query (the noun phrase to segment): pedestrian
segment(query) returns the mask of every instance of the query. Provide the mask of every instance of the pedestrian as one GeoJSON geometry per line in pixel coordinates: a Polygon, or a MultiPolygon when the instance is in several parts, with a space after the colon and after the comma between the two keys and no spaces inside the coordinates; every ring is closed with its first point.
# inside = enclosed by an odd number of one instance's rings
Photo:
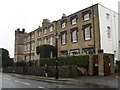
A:
{"type": "Polygon", "coordinates": [[[45,71],[45,76],[48,77],[48,67],[45,63],[45,68],[44,73],[45,71]]]}

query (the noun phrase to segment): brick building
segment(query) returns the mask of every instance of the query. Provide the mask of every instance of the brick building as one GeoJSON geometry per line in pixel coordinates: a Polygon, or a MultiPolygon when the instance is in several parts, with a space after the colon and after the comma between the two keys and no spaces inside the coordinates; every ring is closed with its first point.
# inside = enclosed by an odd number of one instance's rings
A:
{"type": "Polygon", "coordinates": [[[47,19],[43,19],[42,26],[33,31],[29,33],[26,33],[24,28],[21,32],[18,28],[15,32],[15,59],[14,57],[15,61],[16,62],[20,60],[27,60],[25,61],[34,60],[38,60],[40,57],[40,55],[37,55],[36,52],[36,47],[42,45],[46,45],[46,44],[55,46],[56,35],[60,36],[59,37],[58,42],[58,55],[61,56],[74,55],[85,54],[89,54],[91,51],[95,53],[98,53],[98,50],[103,49],[105,54],[106,53],[114,54],[116,60],[120,60],[120,56],[117,55],[120,53],[120,40],[118,37],[118,13],[115,12],[99,4],[96,4],[89,7],[67,16],[64,13],[62,17],[62,18],[56,21],[50,22],[51,21],[47,19]]]}

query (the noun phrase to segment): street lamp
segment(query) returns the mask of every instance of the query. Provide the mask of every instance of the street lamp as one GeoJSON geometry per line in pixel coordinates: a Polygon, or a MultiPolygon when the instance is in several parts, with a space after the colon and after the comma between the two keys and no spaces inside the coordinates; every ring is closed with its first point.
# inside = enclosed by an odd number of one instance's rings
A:
{"type": "Polygon", "coordinates": [[[56,33],[56,68],[55,79],[58,79],[59,78],[58,65],[58,41],[59,37],[56,33]]]}

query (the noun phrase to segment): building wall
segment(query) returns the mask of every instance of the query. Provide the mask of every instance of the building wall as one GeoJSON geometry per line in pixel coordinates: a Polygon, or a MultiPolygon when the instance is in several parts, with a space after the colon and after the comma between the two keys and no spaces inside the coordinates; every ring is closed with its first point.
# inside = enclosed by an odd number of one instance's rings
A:
{"type": "Polygon", "coordinates": [[[56,42],[55,43],[56,37],[56,33],[59,37],[58,42],[58,55],[61,56],[61,51],[67,51],[67,54],[64,55],[72,55],[71,52],[71,51],[76,50],[78,50],[77,56],[79,54],[91,53],[87,51],[92,51],[96,53],[97,54],[99,49],[104,49],[105,54],[106,53],[115,54],[115,58],[120,60],[120,49],[118,43],[119,40],[120,42],[120,37],[118,38],[120,31],[120,29],[118,33],[118,14],[110,10],[99,4],[96,4],[77,12],[67,16],[64,14],[61,19],[51,22],[47,19],[43,19],[42,26],[41,28],[40,25],[37,29],[32,31],[33,32],[25,33],[16,33],[15,38],[15,60],[26,60],[27,62],[30,60],[38,60],[40,57],[40,55],[37,55],[36,51],[36,47],[42,45],[44,45],[44,39],[47,38],[46,44],[50,45],[50,38],[52,35],[53,39],[53,46],[55,46],[56,42]],[[84,27],[88,26],[86,25],[90,25],[90,40],[85,40],[84,33],[85,35],[84,27]],[[71,34],[71,30],[77,28],[77,42],[72,42],[71,34]],[[61,39],[63,31],[65,33],[67,33],[66,38],[67,43],[63,45],[61,42],[62,38],[61,39]],[[83,18],[86,13],[89,13],[90,15],[89,19],[87,20],[83,20],[83,18]],[[71,23],[71,19],[73,18],[77,18],[77,23],[73,25],[71,23]],[[61,24],[64,20],[66,22],[66,26],[65,28],[61,28],[61,24]],[[111,27],[110,28],[110,38],[108,38],[107,26],[111,27]],[[52,26],[54,31],[50,32],[49,28],[52,26]],[[109,20],[107,20],[106,16],[107,12],[109,15],[109,20]],[[34,43],[34,48],[32,51],[32,46],[31,48],[33,41],[34,43]],[[39,45],[38,46],[38,41],[41,40],[41,44],[39,45]],[[47,33],[45,35],[44,32],[45,28],[47,31],[47,33]],[[39,31],[41,31],[41,35],[39,36],[38,37],[39,31]],[[16,38],[19,37],[19,39],[16,38]],[[33,36],[34,34],[34,38],[33,36]],[[28,49],[29,47],[29,51],[28,49]]]}
{"type": "Polygon", "coordinates": [[[19,61],[24,60],[24,52],[23,54],[24,50],[24,39],[26,35],[25,31],[24,33],[24,28],[21,32],[20,29],[17,29],[15,32],[15,45],[14,58],[14,62],[15,62],[19,61]]]}
{"type": "Polygon", "coordinates": [[[98,9],[99,13],[99,17],[100,29],[100,39],[101,49],[105,50],[104,51],[104,53],[108,53],[113,54],[115,55],[115,59],[118,59],[118,14],[115,12],[99,4],[99,11],[98,9]],[[108,34],[109,32],[107,27],[110,27],[110,38],[108,34]]]}
{"type": "Polygon", "coordinates": [[[83,49],[86,48],[93,48],[95,51],[96,54],[97,52],[100,48],[99,41],[100,41],[99,38],[99,28],[98,13],[98,9],[97,4],[95,5],[85,9],[73,14],[63,18],[63,19],[58,20],[57,25],[57,30],[58,34],[59,34],[64,31],[68,32],[67,33],[67,43],[65,45],[61,44],[61,38],[59,39],[58,46],[59,44],[58,49],[60,55],[60,51],[63,51],[68,50],[68,55],[70,55],[70,50],[79,49],[79,54],[80,54],[84,53],[83,49]],[[86,24],[91,24],[91,39],[87,41],[87,39],[85,42],[84,37],[84,30],[82,29],[84,25],[88,25],[86,24]],[[74,43],[75,42],[71,42],[71,36],[70,29],[76,28],[77,27],[78,29],[78,33],[77,31],[78,37],[78,41],[74,43]],[[85,21],[84,22],[82,13],[87,11],[90,11],[91,15],[90,13],[90,19],[85,21]],[[70,18],[74,16],[77,15],[77,24],[75,25],[71,25],[71,23],[70,18]],[[61,27],[61,22],[66,19],[67,20],[66,22],[66,26],[63,30],[61,27]]]}
{"type": "Polygon", "coordinates": [[[42,27],[40,27],[33,31],[27,34],[26,38],[25,36],[24,46],[24,48],[26,44],[27,45],[26,49],[27,47],[26,52],[24,49],[24,56],[25,54],[24,59],[28,62],[30,60],[38,60],[40,57],[40,55],[37,55],[36,51],[36,47],[44,44],[44,38],[47,38],[47,40],[46,44],[50,45],[50,37],[53,37],[53,46],[55,46],[55,39],[56,35],[55,37],[56,33],[56,22],[54,21],[55,22],[50,22],[46,24],[44,23],[42,27]],[[53,28],[53,31],[50,32],[49,29],[52,25],[53,28]],[[32,42],[34,42],[34,50],[32,50],[32,42]],[[46,28],[47,32],[48,33],[44,34],[44,30],[46,28]],[[38,45],[38,41],[41,40],[41,43],[42,44],[38,45]],[[29,46],[30,49],[28,51],[28,44],[30,44],[30,48],[29,46]],[[41,33],[40,37],[39,34],[38,36],[39,32],[41,32],[41,33]],[[34,38],[32,38],[32,35],[34,35],[34,38]]]}
{"type": "Polygon", "coordinates": [[[118,60],[120,60],[120,2],[119,0],[118,7],[118,14],[119,12],[118,17],[118,40],[119,42],[118,49],[119,47],[118,52],[118,60]]]}

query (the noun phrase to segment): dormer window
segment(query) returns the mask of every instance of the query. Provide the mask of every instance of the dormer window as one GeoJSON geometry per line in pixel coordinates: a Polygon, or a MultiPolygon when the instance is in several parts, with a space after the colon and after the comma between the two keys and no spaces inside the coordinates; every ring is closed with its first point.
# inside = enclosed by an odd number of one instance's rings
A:
{"type": "Polygon", "coordinates": [[[62,28],[65,28],[66,27],[66,23],[64,21],[62,24],[62,28]]]}

